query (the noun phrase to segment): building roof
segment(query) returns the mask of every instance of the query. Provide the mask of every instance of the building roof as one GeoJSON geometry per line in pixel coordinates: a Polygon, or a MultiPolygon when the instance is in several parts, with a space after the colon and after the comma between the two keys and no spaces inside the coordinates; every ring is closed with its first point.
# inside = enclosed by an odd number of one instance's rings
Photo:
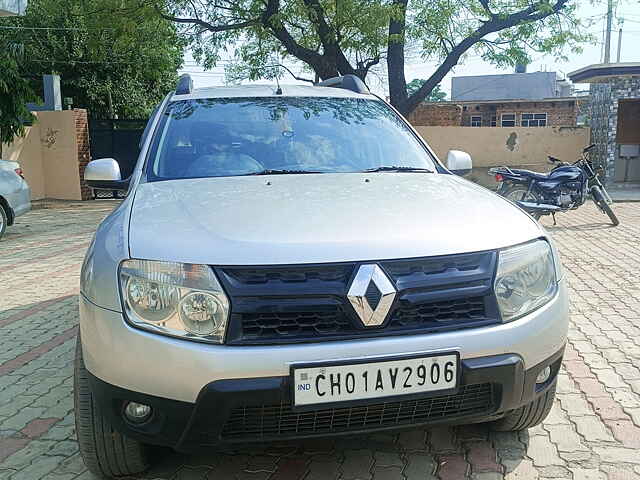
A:
{"type": "Polygon", "coordinates": [[[486,104],[509,103],[547,103],[569,101],[576,101],[585,100],[589,98],[588,94],[583,96],[556,97],[536,99],[507,99],[485,100],[463,101],[456,100],[440,102],[424,102],[423,105],[451,105],[486,104]]]}
{"type": "Polygon", "coordinates": [[[202,99],[209,98],[231,98],[254,97],[326,97],[349,98],[377,98],[369,94],[362,94],[341,88],[300,85],[281,85],[282,94],[276,94],[277,84],[254,84],[250,85],[212,87],[195,89],[191,94],[183,95],[173,95],[172,100],[202,99]]]}
{"type": "Polygon", "coordinates": [[[558,78],[556,72],[533,72],[529,73],[517,73],[494,75],[452,77],[452,92],[451,97],[453,101],[479,101],[503,99],[507,100],[516,99],[535,99],[555,97],[559,94],[558,78]]]}
{"type": "Polygon", "coordinates": [[[577,83],[606,83],[613,77],[636,76],[640,76],[640,63],[634,62],[622,62],[620,63],[595,64],[585,67],[570,73],[568,75],[572,82],[577,83]]]}

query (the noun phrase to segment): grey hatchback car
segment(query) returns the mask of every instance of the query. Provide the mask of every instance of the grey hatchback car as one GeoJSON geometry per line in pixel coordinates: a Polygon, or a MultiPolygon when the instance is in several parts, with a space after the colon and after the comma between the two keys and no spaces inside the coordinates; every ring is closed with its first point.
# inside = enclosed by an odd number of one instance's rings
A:
{"type": "Polygon", "coordinates": [[[144,471],[150,464],[150,447],[160,445],[184,452],[227,444],[340,435],[440,424],[487,422],[496,430],[522,430],[542,422],[552,406],[568,328],[567,288],[556,249],[544,228],[511,202],[458,176],[471,168],[471,158],[463,152],[451,151],[444,165],[411,126],[385,101],[370,93],[358,78],[345,76],[313,86],[245,86],[195,90],[186,76],[155,110],[142,139],[140,157],[131,178],[122,180],[117,161],[103,158],[89,164],[84,177],[96,188],[128,188],[126,199],[100,224],[86,255],[81,274],[80,331],[75,364],[75,412],[80,451],[89,469],[100,476],[117,477],[144,471]]]}
{"type": "Polygon", "coordinates": [[[29,186],[24,178],[22,169],[19,163],[11,161],[0,160],[0,240],[5,233],[8,226],[12,225],[17,217],[31,210],[31,192],[29,186]]]}

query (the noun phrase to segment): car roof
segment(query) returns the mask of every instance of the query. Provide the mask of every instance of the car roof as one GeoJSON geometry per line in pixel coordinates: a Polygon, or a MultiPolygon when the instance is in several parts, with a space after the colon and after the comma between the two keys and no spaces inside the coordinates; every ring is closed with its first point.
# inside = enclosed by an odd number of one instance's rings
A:
{"type": "Polygon", "coordinates": [[[359,98],[376,99],[377,97],[371,94],[367,94],[357,93],[347,89],[322,86],[292,85],[280,85],[282,93],[276,93],[278,86],[273,84],[255,84],[253,85],[246,85],[223,87],[214,87],[194,89],[190,94],[173,95],[170,101],[197,99],[220,98],[272,97],[321,97],[344,98],[359,98]]]}

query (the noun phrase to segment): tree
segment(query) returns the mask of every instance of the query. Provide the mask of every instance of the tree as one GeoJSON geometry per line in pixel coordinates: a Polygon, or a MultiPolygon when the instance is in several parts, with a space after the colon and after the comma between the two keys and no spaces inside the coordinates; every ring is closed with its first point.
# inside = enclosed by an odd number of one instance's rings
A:
{"type": "Polygon", "coordinates": [[[20,74],[20,67],[22,55],[19,47],[6,42],[0,44],[0,79],[0,148],[3,143],[10,143],[16,135],[22,135],[24,131],[24,123],[33,121],[33,116],[26,107],[26,102],[34,99],[35,96],[28,83],[20,74]]]}
{"type": "MultiPolygon", "coordinates": [[[[427,97],[424,101],[429,102],[440,102],[445,100],[447,95],[446,92],[442,91],[440,85],[436,85],[433,90],[429,93],[427,97]]],[[[407,92],[409,96],[418,91],[427,80],[423,79],[414,79],[407,84],[407,92]]]]}
{"type": "Polygon", "coordinates": [[[528,60],[531,52],[543,52],[562,57],[565,47],[578,52],[580,43],[590,38],[581,33],[581,25],[575,14],[579,0],[290,0],[143,0],[153,4],[163,17],[182,25],[181,32],[191,40],[197,57],[203,60],[205,66],[215,65],[225,48],[235,44],[235,58],[250,79],[274,74],[265,66],[291,56],[302,62],[318,77],[324,79],[335,75],[354,74],[365,80],[373,67],[386,59],[390,101],[404,114],[410,113],[442,80],[447,73],[470,51],[501,67],[528,60]],[[404,70],[408,49],[417,51],[424,61],[439,61],[440,65],[419,89],[409,95],[404,70]]]}
{"type": "Polygon", "coordinates": [[[0,25],[0,39],[23,45],[24,55],[20,72],[29,82],[33,90],[39,91],[43,74],[55,73],[61,76],[62,96],[73,98],[73,106],[88,109],[92,117],[110,118],[116,115],[122,118],[146,118],[154,107],[176,84],[178,70],[182,63],[184,44],[174,24],[159,17],[154,9],[147,7],[124,12],[116,9],[124,3],[119,0],[30,0],[24,16],[4,19],[0,25]]]}

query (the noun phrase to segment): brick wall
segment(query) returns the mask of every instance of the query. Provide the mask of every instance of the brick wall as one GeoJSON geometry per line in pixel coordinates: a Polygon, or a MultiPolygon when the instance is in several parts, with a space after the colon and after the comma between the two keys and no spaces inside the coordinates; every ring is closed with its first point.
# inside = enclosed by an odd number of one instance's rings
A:
{"type": "Polygon", "coordinates": [[[82,200],[88,200],[92,198],[91,190],[84,181],[84,170],[90,159],[88,123],[87,111],[83,109],[74,109],[74,113],[76,134],[77,156],[79,171],[79,178],[82,200]]]}
{"type": "Polygon", "coordinates": [[[408,120],[415,126],[471,126],[471,116],[481,116],[481,126],[491,127],[492,116],[496,116],[496,126],[500,126],[500,118],[503,113],[516,114],[516,126],[521,126],[521,113],[547,113],[547,126],[575,126],[579,110],[577,100],[561,100],[563,101],[484,103],[475,104],[471,103],[460,104],[424,103],[419,106],[408,116],[408,120]]]}
{"type": "Polygon", "coordinates": [[[420,126],[461,126],[462,106],[455,104],[422,103],[408,117],[409,122],[413,125],[420,126]]]}
{"type": "Polygon", "coordinates": [[[471,126],[471,116],[476,115],[482,115],[482,126],[491,126],[491,119],[492,115],[496,115],[497,126],[500,126],[500,121],[502,113],[512,114],[516,114],[516,126],[521,126],[521,115],[524,113],[547,113],[547,126],[575,126],[578,113],[577,102],[574,100],[564,100],[560,101],[530,102],[512,102],[488,104],[467,104],[463,105],[462,126],[471,126]]]}

